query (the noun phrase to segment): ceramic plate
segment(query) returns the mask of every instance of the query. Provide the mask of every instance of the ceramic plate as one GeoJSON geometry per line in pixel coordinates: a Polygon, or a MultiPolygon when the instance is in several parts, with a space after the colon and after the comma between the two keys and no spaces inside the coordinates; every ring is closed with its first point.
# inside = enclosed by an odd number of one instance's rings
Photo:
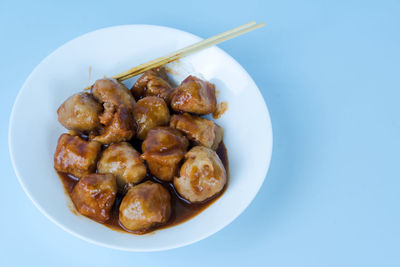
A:
{"type": "MultiPolygon", "coordinates": [[[[112,230],[87,218],[71,212],[72,204],[69,198],[64,192],[62,184],[53,167],[53,157],[58,137],[66,130],[58,123],[56,111],[59,106],[66,98],[93,83],[96,79],[115,74],[198,41],[202,39],[194,35],[171,28],[147,25],[128,25],[102,29],[86,34],[63,45],[43,60],[30,75],[21,89],[15,102],[10,120],[9,135],[9,145],[12,162],[19,181],[26,193],[44,215],[65,230],[85,240],[111,248],[134,251],[152,251],[170,249],[186,245],[203,239],[217,232],[238,217],[253,199],[259,190],[266,176],[270,161],[272,148],[272,130],[268,110],[256,85],[247,72],[229,55],[217,47],[210,48],[168,65],[172,79],[179,82],[189,74],[197,75],[215,84],[219,94],[218,100],[228,102],[229,107],[226,113],[217,121],[225,130],[224,142],[228,150],[230,166],[230,181],[226,192],[214,203],[204,211],[192,219],[177,226],[156,231],[146,235],[135,235],[112,230]]],[[[133,79],[126,82],[129,87],[133,84],[133,79]]]]}

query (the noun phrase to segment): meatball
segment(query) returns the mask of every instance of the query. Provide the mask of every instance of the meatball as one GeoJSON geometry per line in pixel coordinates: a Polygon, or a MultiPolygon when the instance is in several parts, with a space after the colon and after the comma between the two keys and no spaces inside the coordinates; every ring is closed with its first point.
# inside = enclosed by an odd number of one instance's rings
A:
{"type": "Polygon", "coordinates": [[[110,213],[116,197],[117,189],[116,178],[111,174],[90,174],[80,179],[73,189],[71,196],[72,201],[79,212],[83,215],[100,222],[106,222],[110,217],[110,213]]]}
{"type": "Polygon", "coordinates": [[[127,108],[123,106],[117,108],[117,112],[114,113],[112,118],[110,124],[101,129],[100,135],[96,136],[92,134],[90,137],[91,140],[97,141],[103,144],[108,144],[120,142],[129,140],[135,135],[136,129],[136,124],[133,117],[131,111],[127,108]]]}
{"type": "Polygon", "coordinates": [[[119,210],[119,219],[121,223],[126,229],[139,233],[143,233],[160,224],[166,223],[169,218],[171,210],[170,195],[168,191],[161,185],[150,181],[147,181],[130,189],[122,200],[119,210]]]}
{"type": "Polygon", "coordinates": [[[170,117],[169,110],[164,100],[161,98],[153,96],[148,96],[138,101],[136,106],[134,110],[134,117],[136,121],[138,127],[137,132],[137,138],[144,140],[149,130],[157,126],[164,126],[168,124],[170,117]]]}
{"type": "Polygon", "coordinates": [[[98,116],[102,111],[102,107],[90,94],[86,93],[78,93],[70,97],[59,107],[57,111],[58,117],[58,121],[66,128],[70,130],[85,132],[86,131],[90,131],[100,126],[100,122],[98,116]]]}
{"type": "Polygon", "coordinates": [[[97,142],[93,141],[86,141],[81,138],[77,136],[73,136],[69,134],[62,134],[59,138],[56,150],[54,157],[54,166],[57,171],[71,174],[76,177],[80,178],[95,171],[96,167],[97,160],[101,149],[101,144],[97,142]]]}
{"type": "Polygon", "coordinates": [[[176,190],[182,197],[193,203],[207,200],[219,193],[224,187],[227,181],[226,171],[221,161],[215,151],[205,147],[200,146],[196,146],[186,153],[185,158],[186,159],[180,170],[180,177],[175,177],[173,182],[176,190]]]}
{"type": "Polygon", "coordinates": [[[136,102],[134,98],[127,87],[115,79],[109,78],[100,79],[95,82],[91,89],[92,94],[99,102],[104,103],[109,103],[115,106],[120,106],[122,105],[133,110],[134,106],[135,106],[136,102]]]}
{"type": "Polygon", "coordinates": [[[174,111],[183,112],[188,112],[203,115],[207,114],[212,113],[216,110],[217,106],[216,96],[215,89],[215,85],[206,81],[204,81],[194,76],[189,76],[171,93],[171,106],[174,111]]]}
{"type": "Polygon", "coordinates": [[[196,116],[193,116],[187,113],[180,115],[173,115],[170,122],[170,126],[179,130],[186,134],[189,140],[191,140],[200,145],[216,150],[219,144],[223,138],[223,129],[213,121],[196,116]]]}
{"type": "Polygon", "coordinates": [[[108,147],[103,153],[98,163],[97,169],[99,173],[110,173],[116,176],[118,186],[120,189],[124,189],[125,185],[132,185],[138,183],[145,177],[146,173],[146,167],[141,158],[139,153],[127,142],[120,142],[122,143],[113,144],[108,147]]]}
{"type": "Polygon", "coordinates": [[[155,96],[163,98],[168,104],[169,100],[169,97],[173,89],[169,83],[168,84],[168,79],[163,69],[157,68],[159,69],[155,69],[147,71],[138,79],[131,89],[132,94],[138,99],[147,96],[155,96]]]}
{"type": "Polygon", "coordinates": [[[155,127],[149,131],[146,138],[142,144],[142,153],[141,158],[146,161],[151,173],[158,178],[165,181],[171,181],[178,171],[179,165],[188,147],[188,141],[182,133],[175,129],[168,127],[155,127]]]}

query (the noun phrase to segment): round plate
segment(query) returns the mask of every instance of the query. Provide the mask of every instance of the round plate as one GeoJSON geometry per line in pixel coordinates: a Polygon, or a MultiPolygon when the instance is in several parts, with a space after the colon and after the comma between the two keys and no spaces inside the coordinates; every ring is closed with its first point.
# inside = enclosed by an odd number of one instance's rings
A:
{"type": "MultiPolygon", "coordinates": [[[[189,221],[173,227],[156,231],[146,235],[135,235],[112,230],[72,211],[73,206],[69,198],[64,192],[62,184],[53,167],[53,158],[58,138],[65,130],[57,121],[56,110],[66,98],[93,83],[96,79],[115,74],[198,41],[202,39],[194,35],[171,28],[147,25],[128,25],[102,29],[86,34],[63,45],[43,60],[30,75],[21,89],[16,100],[11,114],[9,132],[9,147],[13,166],[20,183],[29,197],[43,214],[66,231],[92,243],[118,249],[136,251],[153,251],[169,249],[187,245],[205,238],[217,232],[238,217],[254,198],[265,179],[270,161],[272,149],[272,130],[268,110],[256,85],[246,71],[229,55],[217,47],[212,47],[168,65],[171,78],[178,82],[190,74],[194,74],[215,84],[219,92],[218,101],[228,101],[229,107],[226,113],[217,121],[225,130],[224,141],[228,151],[230,166],[230,181],[226,192],[214,203],[204,211],[189,221]]],[[[129,87],[134,79],[126,82],[129,87]]]]}

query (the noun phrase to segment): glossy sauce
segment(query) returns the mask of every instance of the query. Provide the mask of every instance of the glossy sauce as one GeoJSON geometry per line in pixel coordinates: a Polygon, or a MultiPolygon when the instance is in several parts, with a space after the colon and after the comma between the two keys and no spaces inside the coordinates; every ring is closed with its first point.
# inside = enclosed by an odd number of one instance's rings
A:
{"type": "MultiPolygon", "coordinates": [[[[148,233],[158,229],[166,228],[180,224],[194,217],[205,209],[210,205],[224,193],[229,183],[229,165],[227,152],[224,143],[221,142],[216,152],[223,164],[226,170],[228,179],[226,185],[220,193],[210,199],[200,203],[192,204],[181,198],[175,190],[172,182],[166,182],[160,180],[148,173],[146,177],[142,182],[149,180],[161,184],[168,189],[171,195],[171,215],[166,224],[156,227],[145,232],[148,233]]],[[[123,193],[119,192],[116,197],[116,200],[111,214],[111,218],[106,222],[101,224],[118,231],[130,232],[121,225],[119,221],[119,207],[124,195],[123,193]]],[[[75,185],[78,181],[78,179],[68,174],[59,173],[59,176],[63,183],[66,192],[70,195],[75,185]]],[[[141,151],[140,146],[142,142],[136,141],[130,143],[139,151],[141,151]]]]}

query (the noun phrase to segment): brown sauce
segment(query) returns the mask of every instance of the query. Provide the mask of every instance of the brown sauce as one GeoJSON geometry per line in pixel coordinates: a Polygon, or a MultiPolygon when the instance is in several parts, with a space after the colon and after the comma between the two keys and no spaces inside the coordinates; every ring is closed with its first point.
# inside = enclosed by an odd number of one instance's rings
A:
{"type": "MultiPolygon", "coordinates": [[[[145,233],[148,233],[158,229],[166,228],[180,224],[194,217],[204,210],[209,206],[225,192],[229,182],[229,166],[228,157],[225,145],[221,142],[216,152],[226,169],[228,180],[222,191],[217,195],[212,198],[201,203],[192,204],[181,198],[175,190],[172,182],[166,182],[160,180],[148,173],[147,177],[142,181],[150,180],[154,182],[162,184],[166,188],[168,189],[171,195],[171,215],[166,224],[153,228],[145,233]]],[[[112,210],[111,217],[108,221],[102,224],[114,230],[126,232],[131,232],[119,224],[119,207],[124,195],[123,193],[119,192],[116,197],[116,201],[112,210]]],[[[70,195],[74,187],[78,181],[78,178],[62,173],[58,173],[61,180],[64,186],[65,191],[70,195]]],[[[139,151],[141,151],[140,146],[142,142],[136,141],[130,143],[139,151]]]]}

